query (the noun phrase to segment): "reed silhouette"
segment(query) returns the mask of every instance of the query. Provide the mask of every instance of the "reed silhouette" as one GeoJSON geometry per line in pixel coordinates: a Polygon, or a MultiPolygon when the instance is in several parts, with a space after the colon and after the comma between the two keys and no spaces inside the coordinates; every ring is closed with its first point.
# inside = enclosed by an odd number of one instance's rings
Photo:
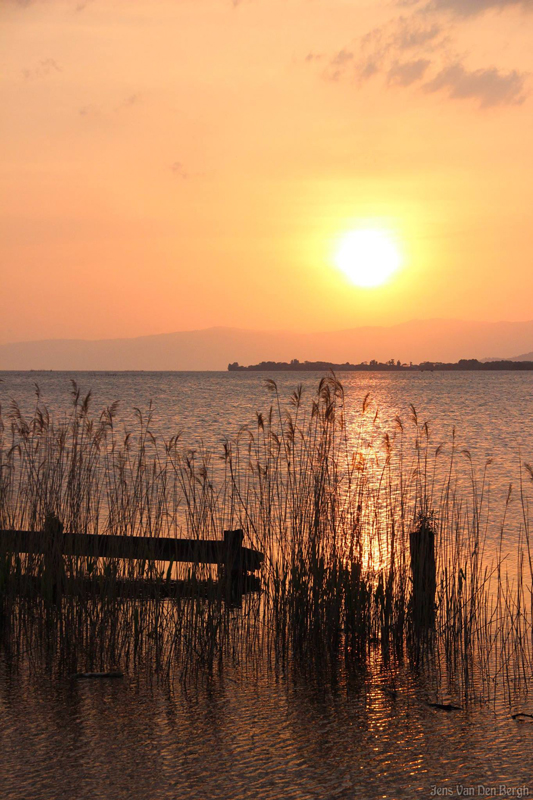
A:
{"type": "Polygon", "coordinates": [[[512,566],[507,566],[505,517],[511,494],[504,509],[499,541],[491,553],[487,546],[484,477],[479,482],[468,453],[458,454],[453,440],[446,449],[433,446],[428,425],[421,422],[414,408],[407,423],[399,419],[383,438],[378,432],[369,396],[358,410],[346,409],[342,385],[333,374],[322,379],[308,404],[299,386],[285,404],[274,381],[266,381],[272,399],[267,410],[225,443],[219,456],[184,449],[178,436],[162,442],[151,433],[151,412],[136,411],[137,430],[119,435],[116,404],[93,415],[90,394],[83,398],[73,383],[71,414],[57,421],[38,395],[33,415],[26,418],[15,403],[0,422],[0,529],[221,539],[223,530],[243,530],[245,545],[264,552],[260,592],[246,596],[237,609],[212,566],[60,555],[53,547],[44,554],[13,554],[0,544],[0,641],[4,656],[13,667],[25,661],[76,674],[145,668],[165,677],[177,672],[186,681],[200,669],[223,669],[225,662],[265,663],[325,678],[362,672],[377,659],[393,675],[394,665],[407,660],[416,669],[430,670],[437,698],[451,694],[462,702],[508,696],[528,688],[533,664],[532,605],[532,565],[525,483],[519,487],[524,518],[512,566]],[[459,456],[471,466],[470,490],[458,486],[456,468],[459,456]],[[124,597],[118,587],[126,578],[138,588],[134,596],[124,597]],[[163,591],[178,578],[187,581],[187,591],[163,591]]]}

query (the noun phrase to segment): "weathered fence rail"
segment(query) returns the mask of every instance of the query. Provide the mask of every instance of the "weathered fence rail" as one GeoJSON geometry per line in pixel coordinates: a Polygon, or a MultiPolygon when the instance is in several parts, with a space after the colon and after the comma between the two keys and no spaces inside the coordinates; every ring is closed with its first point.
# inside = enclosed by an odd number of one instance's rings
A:
{"type": "Polygon", "coordinates": [[[75,556],[91,558],[109,558],[201,564],[211,564],[228,568],[235,572],[254,572],[260,569],[263,559],[263,554],[256,550],[242,546],[243,533],[239,530],[224,532],[224,540],[177,539],[177,538],[65,533],[58,531],[28,531],[0,530],[0,551],[23,554],[46,554],[55,551],[65,556],[75,556]]]}
{"type": "MultiPolygon", "coordinates": [[[[243,592],[259,590],[259,579],[252,574],[260,569],[264,557],[261,552],[243,546],[243,530],[224,531],[224,540],[186,539],[124,535],[64,533],[60,521],[51,515],[46,521],[43,531],[0,530],[0,554],[21,555],[42,555],[44,572],[41,578],[33,572],[24,576],[20,589],[30,595],[51,584],[55,598],[68,590],[102,592],[101,581],[88,575],[83,576],[78,573],[74,582],[65,581],[64,557],[78,557],[90,559],[115,559],[136,560],[148,564],[158,562],[216,565],[219,569],[219,578],[227,592],[228,599],[239,602],[243,592]]],[[[116,576],[113,583],[114,592],[131,598],[149,596],[169,597],[185,592],[198,596],[211,593],[212,581],[193,578],[182,580],[154,580],[149,569],[146,577],[128,578],[116,576]]]]}

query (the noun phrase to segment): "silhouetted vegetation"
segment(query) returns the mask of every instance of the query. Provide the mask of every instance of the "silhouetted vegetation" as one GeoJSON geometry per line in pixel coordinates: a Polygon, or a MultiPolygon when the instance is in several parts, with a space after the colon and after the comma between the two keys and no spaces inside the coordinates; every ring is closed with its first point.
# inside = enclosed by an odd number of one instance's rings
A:
{"type": "Polygon", "coordinates": [[[139,668],[147,663],[159,674],[191,675],[195,670],[221,668],[226,661],[261,659],[288,669],[334,675],[340,670],[363,671],[377,651],[386,667],[408,658],[416,668],[429,664],[442,690],[467,699],[527,687],[533,668],[532,603],[532,565],[525,488],[520,488],[525,517],[513,564],[508,564],[503,523],[498,552],[487,556],[484,481],[479,484],[472,468],[470,493],[466,497],[457,490],[456,463],[459,456],[452,440],[447,452],[432,444],[428,426],[420,422],[414,408],[407,423],[397,419],[393,430],[378,439],[368,396],[347,426],[343,387],[335,377],[321,379],[316,395],[305,404],[300,386],[285,407],[273,380],[266,381],[274,402],[225,446],[218,461],[210,454],[183,449],[178,436],[161,442],[151,432],[151,416],[137,412],[137,431],[120,436],[116,424],[116,405],[95,416],[75,385],[69,418],[57,421],[37,397],[34,414],[26,419],[15,404],[2,421],[0,447],[0,529],[39,531],[54,524],[69,532],[220,539],[224,530],[243,529],[245,544],[264,553],[261,592],[246,596],[237,608],[211,566],[45,554],[14,554],[0,544],[0,638],[4,656],[13,666],[27,659],[74,673],[139,668]],[[137,581],[138,593],[126,598],[118,589],[124,580],[137,581]],[[179,588],[179,579],[187,581],[187,590],[164,591],[172,580],[179,588]]]}
{"type": "Polygon", "coordinates": [[[347,362],[342,364],[320,361],[301,361],[294,359],[290,362],[283,362],[263,361],[256,365],[240,366],[238,362],[228,364],[228,371],[297,371],[342,372],[346,371],[377,372],[445,371],[510,371],[533,370],[533,361],[494,360],[486,362],[482,362],[476,359],[461,359],[454,363],[425,361],[418,364],[408,363],[402,363],[398,360],[392,359],[386,362],[372,360],[354,364],[347,362]]]}

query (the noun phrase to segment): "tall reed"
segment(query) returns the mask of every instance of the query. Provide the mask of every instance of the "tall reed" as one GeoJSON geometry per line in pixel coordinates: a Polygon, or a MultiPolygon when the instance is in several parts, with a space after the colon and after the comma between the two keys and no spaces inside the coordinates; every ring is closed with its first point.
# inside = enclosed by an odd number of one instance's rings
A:
{"type": "Polygon", "coordinates": [[[261,595],[247,595],[241,609],[233,608],[212,567],[73,558],[59,559],[68,591],[58,600],[44,590],[51,562],[40,556],[19,556],[0,551],[0,634],[5,656],[15,661],[28,657],[74,670],[121,664],[130,669],[149,664],[162,674],[178,669],[183,676],[199,665],[211,670],[229,660],[259,660],[322,675],[364,670],[378,651],[386,670],[406,659],[417,668],[429,666],[441,693],[493,699],[503,688],[509,700],[529,684],[533,663],[530,523],[525,479],[519,489],[523,518],[512,567],[507,565],[506,519],[511,493],[503,510],[499,544],[489,549],[486,474],[479,481],[469,453],[458,453],[454,439],[447,448],[434,446],[428,425],[420,421],[414,407],[406,423],[397,418],[391,430],[382,437],[368,395],[358,410],[346,408],[343,386],[333,375],[323,378],[309,404],[298,386],[286,404],[273,380],[266,381],[272,400],[267,410],[225,443],[221,455],[183,449],[179,436],[161,442],[153,435],[151,412],[136,411],[136,431],[119,435],[116,404],[93,415],[90,394],[84,397],[73,383],[70,414],[56,420],[37,395],[34,413],[27,419],[14,403],[0,422],[0,529],[41,530],[51,514],[70,532],[220,539],[224,530],[243,528],[246,545],[264,552],[261,595]],[[458,459],[470,466],[469,490],[458,479],[458,459]],[[178,578],[186,579],[187,591],[162,591],[178,578]],[[137,590],[126,600],[117,589],[125,579],[137,590]]]}

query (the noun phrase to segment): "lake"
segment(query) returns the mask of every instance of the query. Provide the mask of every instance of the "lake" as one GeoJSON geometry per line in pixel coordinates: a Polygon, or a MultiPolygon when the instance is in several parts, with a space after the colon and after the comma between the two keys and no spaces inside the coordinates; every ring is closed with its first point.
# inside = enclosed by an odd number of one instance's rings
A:
{"type": "MultiPolygon", "coordinates": [[[[341,379],[345,392],[347,425],[355,430],[364,398],[370,394],[369,422],[366,427],[368,442],[380,445],[383,434],[394,431],[394,419],[398,416],[410,431],[411,405],[415,408],[421,423],[428,421],[433,447],[443,444],[443,456],[450,452],[452,436],[455,429],[457,453],[468,449],[477,475],[481,479],[487,461],[486,504],[490,509],[490,524],[496,537],[510,483],[514,488],[506,526],[509,543],[517,540],[522,519],[522,510],[518,491],[524,462],[533,462],[533,372],[473,372],[372,373],[343,373],[341,379]]],[[[14,399],[27,415],[32,412],[36,402],[35,386],[39,387],[42,401],[59,416],[67,414],[71,407],[71,381],[75,380],[83,395],[92,391],[91,409],[98,412],[118,400],[117,425],[119,430],[135,430],[137,423],[134,408],[140,409],[146,417],[152,404],[150,428],[158,438],[167,439],[179,433],[182,448],[198,449],[203,447],[212,454],[212,464],[216,470],[225,439],[234,436],[244,426],[256,427],[256,412],[267,410],[272,403],[272,395],[264,384],[267,377],[276,381],[284,408],[290,409],[289,398],[299,384],[303,385],[303,404],[308,407],[316,393],[321,373],[193,372],[0,372],[0,404],[5,415],[14,399]]],[[[469,484],[470,462],[458,458],[458,471],[465,484],[469,484]]],[[[440,462],[445,473],[447,463],[444,456],[440,462]]]]}
{"type": "MultiPolygon", "coordinates": [[[[221,670],[197,671],[185,681],[160,679],[147,663],[140,671],[129,670],[120,681],[78,681],[61,674],[29,651],[14,670],[4,649],[0,653],[0,796],[2,800],[120,798],[310,798],[429,798],[435,796],[533,796],[533,717],[533,699],[519,692],[500,693],[490,701],[466,704],[457,700],[454,684],[436,694],[435,676],[421,665],[419,669],[403,664],[384,669],[377,651],[360,671],[348,672],[341,663],[326,679],[304,669],[289,670],[269,656],[248,659],[242,653],[221,670]],[[433,701],[461,705],[453,712],[430,706],[433,701]]],[[[458,452],[467,448],[472,458],[461,460],[461,480],[467,481],[471,462],[480,476],[488,459],[489,540],[496,549],[499,524],[510,482],[516,486],[506,525],[506,542],[510,547],[522,534],[522,508],[517,491],[523,462],[533,461],[533,373],[343,373],[347,429],[356,428],[364,398],[370,392],[369,424],[363,434],[380,445],[384,434],[394,430],[397,415],[408,430],[414,405],[420,421],[428,421],[433,448],[443,443],[449,452],[454,428],[458,452]]],[[[35,404],[35,383],[39,386],[42,401],[57,415],[68,414],[72,378],[84,393],[91,390],[94,411],[120,400],[115,426],[126,431],[135,429],[135,406],[146,414],[152,402],[152,430],[157,437],[168,438],[179,432],[181,447],[222,454],[224,441],[245,425],[256,426],[256,412],[267,410],[273,399],[263,380],[275,379],[284,408],[297,384],[303,384],[303,406],[311,402],[321,376],[317,373],[108,373],[4,372],[0,374],[0,402],[5,419],[13,400],[28,414],[35,404]]],[[[527,501],[531,496],[530,485],[524,477],[527,501]]]]}

